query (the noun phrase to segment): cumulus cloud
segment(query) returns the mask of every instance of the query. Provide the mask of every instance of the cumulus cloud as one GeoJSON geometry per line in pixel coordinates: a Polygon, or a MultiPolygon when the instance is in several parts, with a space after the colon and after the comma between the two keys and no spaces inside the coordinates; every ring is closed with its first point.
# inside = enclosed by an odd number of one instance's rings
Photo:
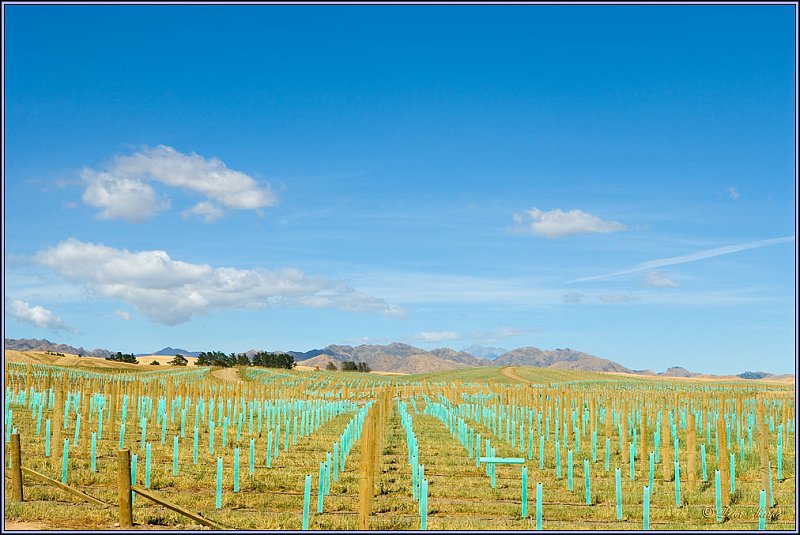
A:
{"type": "Polygon", "coordinates": [[[639,299],[638,297],[628,294],[608,294],[604,295],[599,295],[598,297],[600,301],[607,303],[620,303],[633,301],[639,299]]]}
{"type": "MultiPolygon", "coordinates": [[[[106,219],[122,219],[134,222],[141,221],[169,207],[169,200],[158,196],[149,182],[158,182],[169,186],[199,193],[227,208],[241,210],[254,210],[273,205],[277,202],[277,196],[268,185],[262,185],[246,174],[230,169],[218,158],[205,158],[197,154],[183,154],[171,147],[160,145],[153,148],[148,148],[129,156],[116,156],[107,169],[98,170],[87,168],[80,173],[86,187],[82,198],[85,203],[102,209],[98,217],[106,219]]],[[[187,212],[191,214],[202,215],[207,223],[218,219],[223,211],[218,205],[202,201],[187,212]]]]}
{"type": "Polygon", "coordinates": [[[167,252],[160,250],[132,252],[70,238],[54,247],[39,251],[34,258],[40,264],[54,270],[68,279],[81,283],[97,296],[116,299],[126,302],[154,321],[168,325],[176,325],[213,310],[232,308],[260,308],[278,305],[304,306],[313,308],[330,307],[351,311],[379,312],[389,316],[402,316],[405,311],[369,294],[356,290],[344,282],[309,276],[296,268],[242,270],[230,267],[214,267],[203,264],[193,264],[171,259],[167,252]]]}
{"type": "Polygon", "coordinates": [[[415,334],[412,338],[413,340],[421,342],[437,342],[462,339],[459,333],[452,331],[432,331],[430,332],[422,332],[415,334]]]}
{"type": "Polygon", "coordinates": [[[519,234],[526,234],[530,233],[550,238],[556,238],[575,234],[588,233],[611,233],[626,230],[625,225],[615,221],[605,221],[593,215],[578,209],[572,210],[566,212],[559,209],[552,210],[547,212],[535,208],[521,213],[517,213],[513,215],[514,224],[509,231],[519,234]]]}
{"type": "Polygon", "coordinates": [[[664,274],[656,272],[650,272],[645,275],[645,282],[650,286],[666,288],[674,288],[678,287],[678,284],[664,274]]]}
{"type": "Polygon", "coordinates": [[[116,176],[110,173],[92,171],[87,169],[80,173],[87,185],[82,197],[83,202],[102,209],[97,216],[101,219],[121,219],[131,222],[140,222],[161,211],[168,209],[170,205],[169,201],[158,196],[153,188],[141,179],[116,176]]]}
{"type": "Polygon", "coordinates": [[[77,331],[69,326],[58,316],[51,311],[39,305],[33,306],[26,302],[18,299],[11,301],[8,305],[8,313],[16,320],[30,324],[40,328],[51,330],[57,333],[64,331],[73,333],[77,331]]]}
{"type": "Polygon", "coordinates": [[[581,303],[586,296],[585,294],[578,292],[572,292],[570,293],[563,294],[563,299],[565,303],[576,304],[581,303]]]}
{"type": "Polygon", "coordinates": [[[206,201],[198,203],[190,209],[185,210],[180,214],[185,218],[195,215],[203,218],[203,223],[211,223],[222,217],[226,212],[214,204],[206,201]]]}
{"type": "Polygon", "coordinates": [[[118,309],[115,311],[115,315],[121,319],[122,319],[126,321],[130,321],[131,317],[129,313],[128,312],[123,310],[118,309]]]}

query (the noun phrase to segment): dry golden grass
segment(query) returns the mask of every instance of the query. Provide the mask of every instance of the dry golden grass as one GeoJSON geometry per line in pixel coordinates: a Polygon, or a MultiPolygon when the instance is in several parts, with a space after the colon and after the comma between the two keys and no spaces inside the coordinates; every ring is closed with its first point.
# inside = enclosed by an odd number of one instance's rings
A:
{"type": "MultiPolygon", "coordinates": [[[[176,357],[170,355],[166,356],[158,355],[149,355],[147,356],[141,356],[136,358],[140,365],[149,365],[153,361],[159,362],[159,365],[166,365],[176,357]]],[[[195,366],[198,357],[184,356],[188,362],[187,366],[195,366]]]]}
{"type": "Polygon", "coordinates": [[[37,351],[28,351],[24,352],[12,350],[5,350],[5,362],[14,362],[38,364],[45,364],[72,367],[108,368],[121,369],[140,369],[139,365],[120,362],[109,361],[102,358],[94,357],[81,357],[71,354],[65,354],[65,356],[55,355],[37,351]]]}

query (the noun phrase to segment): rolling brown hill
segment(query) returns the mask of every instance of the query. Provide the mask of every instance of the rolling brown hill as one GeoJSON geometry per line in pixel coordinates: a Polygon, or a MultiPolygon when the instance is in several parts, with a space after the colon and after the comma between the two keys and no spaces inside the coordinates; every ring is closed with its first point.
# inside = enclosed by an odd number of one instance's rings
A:
{"type": "MultiPolygon", "coordinates": [[[[775,375],[764,372],[745,372],[736,376],[723,376],[696,373],[675,365],[663,372],[656,373],[651,370],[633,370],[611,360],[567,348],[563,349],[544,350],[536,347],[524,347],[509,351],[492,360],[477,357],[465,351],[458,351],[448,348],[437,348],[429,351],[403,343],[393,343],[386,345],[330,345],[322,349],[315,349],[304,353],[288,352],[296,356],[297,365],[323,369],[332,361],[340,368],[343,361],[366,362],[372,371],[395,373],[422,373],[485,366],[525,366],[587,371],[640,375],[677,379],[693,379],[716,380],[720,379],[794,382],[794,375],[775,375]]],[[[44,340],[30,339],[17,340],[5,338],[6,358],[11,361],[40,362],[52,364],[125,368],[132,365],[106,361],[101,358],[79,357],[74,352],[86,350],[44,340]],[[67,357],[48,355],[45,351],[64,353],[67,357]]],[[[112,355],[110,351],[98,349],[91,352],[99,356],[112,355]]],[[[138,359],[146,364],[155,357],[148,357],[138,359]]]]}
{"type": "Polygon", "coordinates": [[[491,364],[498,365],[549,367],[563,369],[602,372],[609,372],[632,373],[631,370],[613,361],[570,349],[543,350],[535,347],[524,347],[509,352],[495,359],[491,364]]]}

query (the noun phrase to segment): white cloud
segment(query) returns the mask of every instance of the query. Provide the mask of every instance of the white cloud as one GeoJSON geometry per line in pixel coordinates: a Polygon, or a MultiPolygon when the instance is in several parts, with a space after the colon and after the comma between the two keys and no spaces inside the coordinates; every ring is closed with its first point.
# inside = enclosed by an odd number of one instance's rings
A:
{"type": "Polygon", "coordinates": [[[402,316],[405,311],[369,294],[354,289],[344,282],[309,276],[295,268],[242,270],[229,267],[216,268],[205,264],[193,264],[171,259],[165,251],[158,250],[131,252],[102,245],[82,242],[72,237],[49,249],[40,251],[34,256],[37,262],[58,272],[68,279],[82,283],[97,296],[122,300],[153,320],[168,325],[174,325],[188,321],[193,317],[213,310],[231,308],[260,308],[276,305],[292,305],[316,308],[330,307],[351,311],[380,312],[388,316],[402,316]]]}
{"type": "Polygon", "coordinates": [[[185,210],[180,214],[185,218],[195,215],[203,217],[203,223],[211,223],[222,217],[225,213],[224,211],[214,204],[210,202],[204,201],[197,204],[190,209],[185,210]]]}
{"type": "Polygon", "coordinates": [[[550,238],[556,238],[574,234],[589,233],[610,233],[617,232],[627,229],[625,225],[615,221],[605,221],[593,215],[577,209],[565,212],[559,209],[552,210],[547,212],[534,208],[522,213],[513,214],[514,226],[510,229],[512,233],[531,233],[550,238]]]}
{"type": "MultiPolygon", "coordinates": [[[[262,185],[246,174],[230,169],[218,158],[205,158],[197,154],[183,154],[168,146],[160,145],[153,148],[148,148],[129,156],[117,156],[107,170],[99,171],[87,168],[80,173],[87,186],[82,198],[86,204],[102,208],[99,217],[106,219],[118,218],[130,221],[141,221],[169,207],[169,200],[159,198],[148,182],[155,181],[169,186],[197,192],[230,209],[253,210],[274,205],[278,198],[269,185],[262,185]]],[[[222,209],[218,206],[202,201],[188,212],[204,216],[207,223],[221,216],[222,209]]]]}
{"type": "Polygon", "coordinates": [[[739,199],[740,195],[737,190],[733,187],[727,187],[725,191],[727,192],[730,198],[735,199],[739,199]]]}
{"type": "Polygon", "coordinates": [[[131,316],[128,312],[123,310],[118,309],[115,311],[115,315],[121,319],[125,320],[126,321],[130,321],[131,317],[131,316]]]}
{"type": "Polygon", "coordinates": [[[645,282],[650,286],[668,288],[677,288],[678,284],[664,274],[656,272],[650,272],[645,275],[645,282]]]}
{"type": "Polygon", "coordinates": [[[745,250],[764,247],[777,244],[795,241],[795,236],[786,237],[749,242],[734,245],[715,248],[679,256],[671,257],[649,261],[641,263],[629,269],[608,274],[581,278],[568,281],[568,283],[596,280],[606,278],[639,272],[655,268],[684,263],[735,253],[745,250]]]}
{"type": "Polygon", "coordinates": [[[421,332],[412,336],[412,340],[423,342],[437,342],[453,340],[458,340],[462,338],[459,333],[452,331],[432,331],[430,332],[421,332]]]}
{"type": "Polygon", "coordinates": [[[112,174],[85,169],[81,174],[87,185],[82,197],[84,203],[103,209],[97,216],[101,219],[123,219],[130,222],[137,222],[145,220],[160,211],[168,209],[170,204],[167,199],[159,198],[153,188],[140,179],[116,176],[112,174]]]}
{"type": "Polygon", "coordinates": [[[39,305],[32,306],[27,302],[17,299],[12,301],[8,305],[8,313],[15,319],[35,326],[41,328],[57,332],[65,331],[74,333],[76,330],[70,327],[51,311],[39,305]]]}

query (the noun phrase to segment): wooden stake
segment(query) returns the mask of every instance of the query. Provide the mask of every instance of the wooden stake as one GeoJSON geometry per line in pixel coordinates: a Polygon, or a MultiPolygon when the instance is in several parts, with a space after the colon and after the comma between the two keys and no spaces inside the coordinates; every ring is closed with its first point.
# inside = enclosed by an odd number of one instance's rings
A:
{"type": "Polygon", "coordinates": [[[61,482],[39,473],[33,470],[23,466],[21,469],[23,473],[46,482],[63,490],[73,495],[101,506],[107,506],[110,505],[96,498],[61,482]]]}
{"type": "Polygon", "coordinates": [[[130,450],[124,449],[118,451],[118,488],[120,528],[129,528],[133,526],[132,511],[131,476],[131,463],[130,450]]]}
{"type": "Polygon", "coordinates": [[[372,431],[372,421],[373,416],[369,411],[364,422],[362,434],[361,449],[361,457],[359,475],[359,530],[369,530],[369,518],[371,510],[372,487],[370,479],[370,463],[372,455],[371,448],[373,440],[371,435],[372,431]]]}
{"type": "Polygon", "coordinates": [[[729,465],[729,458],[728,454],[726,433],[723,419],[718,415],[716,422],[716,428],[719,446],[719,458],[718,469],[720,473],[722,498],[723,505],[730,505],[730,488],[729,465]]]}
{"type": "Polygon", "coordinates": [[[689,410],[688,421],[687,446],[687,470],[688,474],[687,481],[687,489],[693,492],[696,488],[697,477],[696,479],[696,426],[695,415],[690,406],[689,410]]]}
{"type": "Polygon", "coordinates": [[[770,476],[769,469],[769,458],[768,441],[769,423],[767,418],[764,413],[763,400],[757,398],[757,426],[760,436],[760,468],[762,485],[762,489],[767,490],[769,487],[770,476]]]}
{"type": "Polygon", "coordinates": [[[216,529],[222,529],[222,527],[198,514],[193,513],[171,503],[167,502],[151,493],[151,491],[135,486],[131,489],[138,494],[156,503],[185,516],[203,525],[216,529]]]}
{"type": "Polygon", "coordinates": [[[663,480],[668,481],[671,479],[672,468],[674,464],[674,459],[670,460],[671,456],[667,453],[671,451],[670,444],[672,443],[669,430],[669,413],[665,402],[662,414],[659,449],[659,457],[662,467],[662,476],[663,480]]]}
{"type": "Polygon", "coordinates": [[[53,415],[51,421],[51,427],[53,431],[52,443],[56,446],[51,455],[51,463],[54,468],[60,467],[60,449],[58,446],[62,444],[63,415],[64,395],[63,397],[64,382],[58,384],[54,389],[54,400],[53,415]]]}
{"type": "Polygon", "coordinates": [[[640,455],[640,459],[644,467],[649,467],[648,431],[648,425],[647,421],[648,417],[646,405],[643,404],[641,414],[642,421],[641,424],[639,441],[640,445],[638,449],[640,455]]]}
{"type": "Polygon", "coordinates": [[[18,433],[13,433],[11,436],[11,447],[12,467],[11,471],[12,487],[12,501],[21,502],[23,501],[23,486],[21,464],[21,460],[20,437],[18,433]]]}

